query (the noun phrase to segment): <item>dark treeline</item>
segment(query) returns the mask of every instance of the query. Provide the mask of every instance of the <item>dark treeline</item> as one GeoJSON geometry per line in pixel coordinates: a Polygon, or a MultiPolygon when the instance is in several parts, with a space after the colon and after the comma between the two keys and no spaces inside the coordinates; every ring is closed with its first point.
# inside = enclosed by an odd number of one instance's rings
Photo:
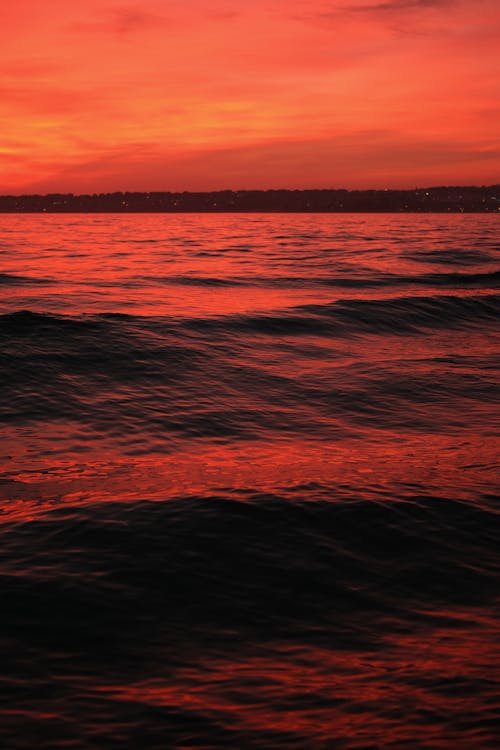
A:
{"type": "Polygon", "coordinates": [[[500,211],[500,184],[486,187],[438,187],[409,190],[275,190],[257,190],[202,192],[122,192],[78,195],[66,194],[0,196],[0,212],[6,213],[19,212],[118,212],[122,213],[131,212],[496,212],[500,211]]]}

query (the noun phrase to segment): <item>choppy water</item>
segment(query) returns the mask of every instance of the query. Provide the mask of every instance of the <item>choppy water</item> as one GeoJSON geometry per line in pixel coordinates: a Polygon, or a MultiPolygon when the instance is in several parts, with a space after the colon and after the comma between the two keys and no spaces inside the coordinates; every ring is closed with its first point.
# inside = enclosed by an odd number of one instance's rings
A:
{"type": "Polygon", "coordinates": [[[1,591],[0,743],[7,748],[130,748],[461,749],[497,748],[500,692],[498,680],[498,378],[500,242],[499,217],[383,215],[27,215],[0,217],[1,591]]]}

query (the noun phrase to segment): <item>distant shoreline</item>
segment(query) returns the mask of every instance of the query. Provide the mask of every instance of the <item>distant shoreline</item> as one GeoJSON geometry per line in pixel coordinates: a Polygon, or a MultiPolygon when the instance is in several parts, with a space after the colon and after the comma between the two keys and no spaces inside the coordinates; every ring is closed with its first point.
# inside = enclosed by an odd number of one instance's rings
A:
{"type": "Polygon", "coordinates": [[[488,186],[464,186],[420,188],[412,190],[349,190],[340,189],[294,190],[257,190],[198,192],[123,192],[75,195],[70,193],[55,193],[44,195],[0,195],[0,213],[496,213],[500,213],[500,184],[488,186]]]}

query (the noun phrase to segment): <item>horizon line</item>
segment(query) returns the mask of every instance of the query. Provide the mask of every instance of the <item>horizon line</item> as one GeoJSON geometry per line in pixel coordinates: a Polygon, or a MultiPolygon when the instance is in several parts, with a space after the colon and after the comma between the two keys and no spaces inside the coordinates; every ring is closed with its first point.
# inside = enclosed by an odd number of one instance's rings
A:
{"type": "Polygon", "coordinates": [[[13,197],[49,197],[58,195],[78,197],[83,196],[100,196],[120,194],[133,194],[137,195],[158,194],[198,194],[237,193],[304,192],[341,192],[357,193],[380,192],[410,192],[430,190],[457,189],[486,189],[500,188],[500,182],[485,184],[453,184],[425,185],[401,188],[393,187],[373,187],[367,188],[325,187],[291,188],[282,187],[278,188],[225,188],[210,190],[197,190],[193,189],[183,190],[178,189],[154,190],[135,190],[127,189],[87,192],[55,191],[44,193],[28,193],[18,192],[0,193],[0,198],[13,197]]]}

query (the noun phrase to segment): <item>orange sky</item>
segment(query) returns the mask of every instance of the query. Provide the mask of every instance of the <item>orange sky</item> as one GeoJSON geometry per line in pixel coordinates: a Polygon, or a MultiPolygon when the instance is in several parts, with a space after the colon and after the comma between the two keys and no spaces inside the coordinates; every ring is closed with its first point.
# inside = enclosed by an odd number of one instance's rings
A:
{"type": "Polygon", "coordinates": [[[144,0],[134,3],[106,0],[13,0],[0,6],[0,193],[45,192],[101,192],[117,190],[187,190],[325,187],[410,187],[437,184],[486,184],[500,181],[500,0],[211,0],[144,0]]]}

